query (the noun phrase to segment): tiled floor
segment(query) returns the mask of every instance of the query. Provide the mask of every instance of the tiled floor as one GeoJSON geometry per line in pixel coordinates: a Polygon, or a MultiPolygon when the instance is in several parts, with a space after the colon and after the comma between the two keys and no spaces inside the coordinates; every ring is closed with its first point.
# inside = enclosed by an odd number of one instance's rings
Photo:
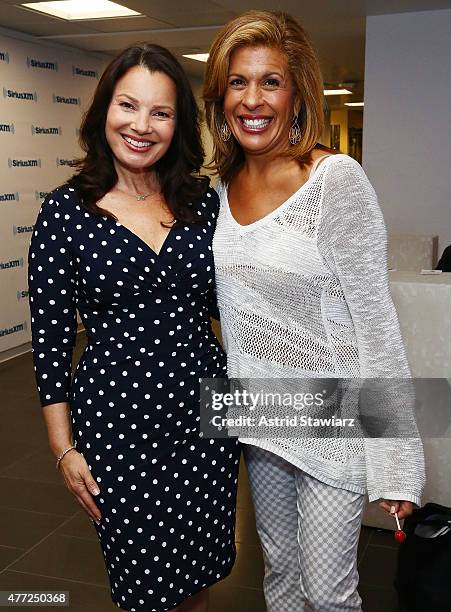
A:
{"type": "MultiPolygon", "coordinates": [[[[110,601],[107,576],[96,534],[89,520],[62,483],[47,445],[46,431],[35,392],[30,355],[27,354],[0,365],[1,413],[0,475],[0,590],[64,590],[70,592],[70,610],[74,612],[106,612],[119,609],[110,601]]],[[[211,589],[210,612],[265,612],[265,607],[261,587],[263,572],[263,561],[257,536],[245,469],[241,469],[239,486],[237,526],[237,560],[231,576],[211,589]]],[[[393,612],[397,609],[395,593],[392,586],[396,562],[396,546],[391,533],[363,527],[359,547],[360,593],[363,599],[365,612],[393,612]]],[[[300,612],[281,608],[280,612],[300,612]]]]}

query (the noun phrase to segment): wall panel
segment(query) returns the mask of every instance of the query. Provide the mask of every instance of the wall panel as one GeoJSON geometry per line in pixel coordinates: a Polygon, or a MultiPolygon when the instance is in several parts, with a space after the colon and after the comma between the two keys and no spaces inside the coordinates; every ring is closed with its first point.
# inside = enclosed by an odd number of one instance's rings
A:
{"type": "Polygon", "coordinates": [[[81,116],[87,106],[106,62],[99,57],[71,50],[0,36],[0,293],[0,353],[30,341],[27,282],[27,252],[33,226],[42,200],[46,193],[65,181],[73,171],[67,163],[80,155],[77,139],[81,116]]]}

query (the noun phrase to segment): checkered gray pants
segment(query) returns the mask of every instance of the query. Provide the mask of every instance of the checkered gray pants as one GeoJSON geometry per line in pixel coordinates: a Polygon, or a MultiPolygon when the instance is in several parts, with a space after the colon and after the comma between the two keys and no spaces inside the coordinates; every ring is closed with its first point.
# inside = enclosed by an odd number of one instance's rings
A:
{"type": "Polygon", "coordinates": [[[256,523],[263,550],[265,562],[264,592],[268,612],[314,612],[361,611],[361,599],[358,593],[357,551],[364,501],[363,495],[327,485],[316,479],[274,454],[250,445],[244,445],[244,451],[256,516],[256,523]]]}

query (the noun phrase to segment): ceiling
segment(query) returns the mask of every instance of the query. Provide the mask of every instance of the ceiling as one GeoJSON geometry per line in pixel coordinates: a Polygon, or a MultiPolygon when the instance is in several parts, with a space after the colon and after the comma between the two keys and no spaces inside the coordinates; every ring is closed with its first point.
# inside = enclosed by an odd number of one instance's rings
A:
{"type": "MultiPolygon", "coordinates": [[[[304,2],[297,0],[214,0],[115,0],[121,4],[139,12],[144,16],[135,17],[69,22],[25,9],[19,6],[18,0],[0,0],[0,26],[36,37],[41,40],[112,55],[132,43],[145,40],[160,44],[170,49],[180,60],[187,72],[192,76],[203,78],[204,64],[181,57],[186,53],[206,52],[219,28],[230,19],[248,9],[274,9],[286,11],[299,19],[309,33],[319,53],[325,82],[334,83],[356,81],[355,97],[363,96],[365,35],[365,17],[371,15],[444,9],[451,8],[451,0],[323,0],[304,2]]],[[[340,99],[331,99],[331,108],[340,106],[340,99]]]]}

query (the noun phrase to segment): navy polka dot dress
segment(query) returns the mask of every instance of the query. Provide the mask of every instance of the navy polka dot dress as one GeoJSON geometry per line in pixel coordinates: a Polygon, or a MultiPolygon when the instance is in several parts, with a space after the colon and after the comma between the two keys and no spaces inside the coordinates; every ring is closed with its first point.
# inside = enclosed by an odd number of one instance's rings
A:
{"type": "Polygon", "coordinates": [[[34,363],[42,405],[70,401],[73,435],[78,451],[83,454],[102,493],[95,498],[103,517],[96,527],[110,580],[112,600],[123,610],[168,611],[191,595],[228,575],[235,559],[234,528],[239,446],[235,440],[205,439],[199,436],[199,377],[225,376],[225,357],[211,330],[209,316],[214,284],[214,266],[211,246],[219,199],[212,188],[195,206],[206,222],[199,224],[176,224],[169,233],[159,255],[123,225],[110,218],[93,215],[81,207],[75,189],[63,185],[46,198],[37,219],[29,254],[29,281],[34,363]],[[77,325],[77,308],[87,331],[88,343],[71,382],[71,359],[77,325]]]}

